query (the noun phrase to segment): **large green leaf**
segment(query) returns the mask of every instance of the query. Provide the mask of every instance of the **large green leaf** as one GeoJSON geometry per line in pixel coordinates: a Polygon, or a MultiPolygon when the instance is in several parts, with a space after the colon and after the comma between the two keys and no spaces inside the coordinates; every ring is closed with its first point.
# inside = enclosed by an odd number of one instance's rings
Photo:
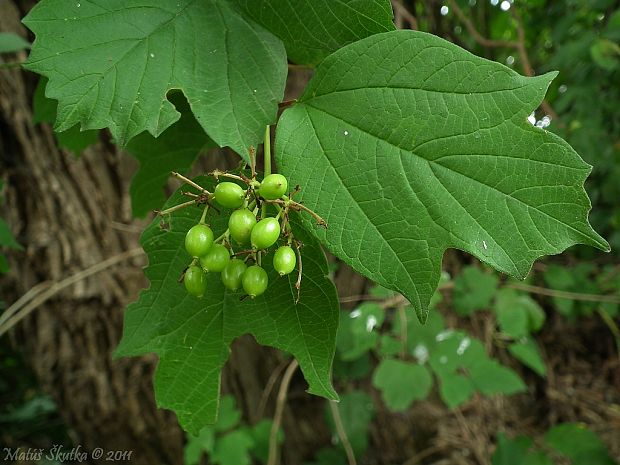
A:
{"type": "Polygon", "coordinates": [[[161,207],[165,200],[163,189],[167,182],[171,171],[175,171],[185,174],[189,169],[200,153],[215,146],[191,113],[189,106],[183,98],[171,98],[172,101],[181,114],[181,118],[156,138],[146,132],[137,136],[128,143],[126,150],[140,162],[140,167],[132,179],[130,190],[132,206],[132,212],[135,217],[144,217],[151,211],[161,207]]]}
{"type": "Polygon", "coordinates": [[[582,243],[608,250],[608,243],[590,227],[587,218],[591,205],[582,186],[591,169],[564,140],[527,122],[527,116],[539,105],[554,74],[527,78],[500,64],[482,59],[438,37],[416,31],[394,31],[372,36],[342,48],[324,60],[298,103],[285,111],[278,125],[276,151],[280,170],[303,189],[300,198],[326,220],[330,226],[316,234],[332,252],[362,274],[405,295],[423,319],[440,276],[442,255],[447,248],[463,249],[501,271],[522,279],[527,275],[534,260],[542,255],[559,253],[573,244],[582,243]]]}
{"type": "Polygon", "coordinates": [[[275,121],[278,102],[282,99],[287,70],[285,51],[281,41],[260,26],[240,16],[228,1],[204,0],[84,0],[69,2],[62,0],[42,0],[23,21],[37,35],[26,68],[49,77],[47,96],[59,100],[56,130],[63,131],[80,122],[82,129],[110,128],[115,138],[122,145],[145,129],[156,137],[181,116],[165,96],[172,89],[181,89],[185,94],[198,120],[208,134],[221,146],[229,146],[246,158],[249,146],[256,146],[262,141],[265,125],[275,121]]]}
{"type": "MultiPolygon", "coordinates": [[[[59,146],[65,148],[77,157],[87,148],[92,145],[96,144],[99,139],[99,130],[91,130],[81,131],[79,125],[74,126],[62,132],[55,131],[54,134],[59,146]]],[[[44,77],[41,77],[38,83],[33,96],[33,123],[48,123],[52,124],[56,121],[57,115],[57,101],[46,97],[45,92],[48,80],[44,77]]]]}
{"type": "MultiPolygon", "coordinates": [[[[303,229],[295,227],[295,236],[303,242],[303,278],[300,301],[296,304],[295,275],[280,278],[268,265],[270,284],[265,294],[255,299],[240,300],[241,294],[228,291],[223,287],[217,274],[209,275],[209,286],[204,298],[198,299],[188,295],[177,279],[191,259],[184,249],[184,235],[200,218],[201,209],[192,207],[171,214],[166,228],[160,228],[160,218],[156,218],[144,232],[140,241],[150,261],[145,273],[150,281],[150,287],[141,293],[139,299],[126,309],[123,337],[115,354],[123,356],[155,352],[160,359],[155,378],[156,399],[159,406],[175,410],[182,426],[195,435],[205,425],[215,421],[217,413],[221,370],[228,357],[230,343],[241,334],[252,333],[259,343],[272,346],[293,354],[297,359],[309,385],[309,392],[332,399],[338,398],[331,385],[330,377],[339,313],[338,301],[334,285],[329,279],[326,258],[318,245],[303,229]]],[[[226,229],[227,215],[209,216],[214,233],[218,235],[226,229]]],[[[164,206],[176,205],[186,199],[178,190],[164,206]]],[[[206,179],[200,178],[198,182],[213,189],[206,179]]]]}
{"type": "Polygon", "coordinates": [[[318,63],[332,52],[350,43],[374,34],[394,30],[392,7],[389,0],[239,0],[235,0],[247,15],[277,36],[284,42],[289,59],[296,63],[313,65],[318,63]]]}

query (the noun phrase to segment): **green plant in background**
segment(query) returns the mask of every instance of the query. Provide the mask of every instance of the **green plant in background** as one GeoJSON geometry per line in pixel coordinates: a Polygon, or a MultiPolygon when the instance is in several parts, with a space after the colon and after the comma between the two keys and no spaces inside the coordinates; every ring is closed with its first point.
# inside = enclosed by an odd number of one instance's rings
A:
{"type": "Polygon", "coordinates": [[[366,303],[351,312],[342,311],[337,342],[337,361],[335,375],[346,378],[356,366],[355,359],[362,360],[371,352],[380,362],[374,369],[370,364],[359,374],[366,377],[372,371],[372,383],[381,393],[384,401],[390,410],[397,411],[408,409],[414,401],[427,399],[436,378],[440,396],[448,407],[454,408],[469,400],[476,391],[484,395],[509,394],[524,391],[525,385],[516,373],[489,357],[480,341],[461,331],[446,328],[442,316],[437,312],[432,312],[425,324],[421,324],[407,308],[400,308],[387,328],[383,326],[384,309],[376,303],[366,303]]]}
{"type": "Polygon", "coordinates": [[[541,329],[545,321],[545,313],[538,303],[527,294],[508,288],[499,288],[499,279],[495,274],[482,271],[479,267],[468,266],[455,278],[453,296],[454,309],[462,316],[468,316],[478,310],[492,310],[496,320],[499,332],[495,340],[506,346],[510,353],[516,358],[539,374],[544,375],[546,371],[539,349],[532,335],[541,329]]]}
{"type": "MultiPolygon", "coordinates": [[[[184,465],[196,465],[200,463],[203,455],[207,456],[210,463],[221,465],[250,465],[254,458],[263,464],[267,463],[269,442],[272,425],[272,420],[264,419],[252,426],[247,426],[241,422],[241,412],[236,408],[234,398],[230,396],[223,396],[220,403],[220,410],[218,418],[215,424],[201,429],[197,436],[188,435],[188,439],[184,453],[184,465]]],[[[283,442],[284,438],[283,432],[279,431],[277,437],[279,443],[283,442]]]]}
{"type": "MultiPolygon", "coordinates": [[[[44,94],[58,104],[42,113],[56,116],[56,131],[109,129],[117,144],[127,147],[142,164],[132,186],[132,204],[138,217],[155,207],[167,212],[147,226],[140,240],[150,260],[145,272],[151,284],[126,311],[124,334],[116,355],[159,354],[160,361],[154,383],[158,404],[175,410],[182,426],[195,435],[217,420],[220,372],[234,338],[249,332],[260,342],[291,353],[298,360],[312,393],[337,400],[331,381],[332,360],[338,346],[337,372],[355,379],[373,370],[372,381],[389,407],[399,411],[428,396],[436,378],[443,401],[454,408],[478,392],[484,395],[522,391],[526,386],[514,372],[488,356],[481,343],[462,331],[447,329],[440,316],[427,310],[436,303],[442,256],[447,248],[458,248],[512,277],[525,278],[535,259],[579,243],[609,251],[608,243],[588,225],[590,202],[582,186],[591,169],[564,140],[526,121],[542,100],[556,73],[527,78],[500,64],[476,56],[447,41],[423,32],[394,30],[389,0],[367,0],[329,9],[329,16],[310,15],[314,2],[295,2],[308,16],[280,15],[293,7],[289,0],[270,2],[169,0],[153,2],[42,0],[23,21],[37,35],[26,67],[48,78],[44,94]],[[208,224],[216,238],[227,233],[226,217],[202,209],[211,202],[214,182],[201,176],[176,191],[163,205],[160,190],[170,169],[188,170],[198,155],[212,145],[231,147],[253,171],[246,200],[265,205],[272,199],[260,183],[271,174],[269,125],[276,123],[275,154],[279,172],[289,180],[288,201],[292,195],[329,225],[319,229],[313,216],[291,213],[291,229],[302,247],[303,278],[271,272],[264,295],[245,288],[256,299],[241,299],[216,279],[201,280],[189,296],[177,281],[192,260],[183,244],[187,231],[198,222],[208,224]],[[402,294],[411,304],[388,322],[381,307],[367,303],[343,318],[322,247],[385,288],[402,294]],[[295,102],[282,102],[289,61],[317,68],[304,93],[295,102]],[[263,143],[265,172],[254,177],[256,150],[263,143]],[[371,362],[370,353],[381,358],[376,368],[371,362]],[[278,104],[286,108],[277,122],[278,104]]],[[[498,339],[515,356],[542,375],[545,371],[531,336],[542,325],[542,312],[529,297],[513,292],[495,292],[498,279],[472,268],[455,281],[457,311],[463,314],[492,305],[499,326],[498,339]]],[[[613,49],[598,45],[592,54],[610,70],[613,49]]],[[[260,208],[260,217],[286,215],[285,204],[260,208]]],[[[260,261],[262,246],[255,239],[247,254],[260,261]]],[[[251,448],[249,436],[239,441],[251,448]]]]}
{"type": "Polygon", "coordinates": [[[492,458],[492,465],[552,465],[558,463],[569,463],[573,465],[616,465],[616,461],[611,458],[605,446],[595,433],[580,424],[570,423],[564,423],[552,427],[546,434],[541,444],[534,444],[533,440],[526,436],[521,436],[511,439],[500,433],[498,437],[498,446],[492,458]]]}
{"type": "MultiPolygon", "coordinates": [[[[596,294],[617,293],[620,289],[620,278],[617,270],[610,266],[601,270],[594,264],[583,262],[569,268],[554,264],[549,265],[543,275],[544,281],[548,287],[561,291],[566,291],[575,293],[596,294]]],[[[555,309],[570,320],[574,321],[579,317],[592,315],[598,310],[603,311],[611,317],[618,315],[620,307],[618,303],[610,302],[599,302],[581,301],[556,297],[551,297],[555,309]]]]}

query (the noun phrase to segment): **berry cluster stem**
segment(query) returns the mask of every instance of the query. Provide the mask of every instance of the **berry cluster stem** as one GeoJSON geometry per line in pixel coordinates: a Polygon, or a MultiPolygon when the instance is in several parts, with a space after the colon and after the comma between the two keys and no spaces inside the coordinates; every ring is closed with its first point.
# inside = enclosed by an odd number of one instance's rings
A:
{"type": "Polygon", "coordinates": [[[189,206],[195,204],[196,202],[195,200],[191,200],[180,204],[161,211],[156,211],[157,215],[164,216],[171,213],[189,206]]]}
{"type": "Polygon", "coordinates": [[[203,210],[199,223],[200,224],[204,224],[206,219],[207,213],[209,208],[209,204],[206,204],[204,209],[203,210]]]}
{"type": "Polygon", "coordinates": [[[219,243],[225,239],[227,239],[229,236],[229,229],[227,228],[223,233],[214,240],[214,243],[219,243]]]}
{"type": "MultiPolygon", "coordinates": [[[[264,147],[263,145],[264,152],[263,156],[264,160],[264,178],[271,174],[271,155],[270,132],[270,127],[271,126],[267,125],[265,130],[264,141],[264,147]]],[[[261,218],[265,218],[267,213],[267,203],[263,202],[261,209],[261,218]]]]}
{"type": "Polygon", "coordinates": [[[213,194],[206,189],[191,180],[177,172],[172,171],[171,174],[174,177],[190,185],[195,188],[200,192],[209,196],[211,198],[213,194]]]}

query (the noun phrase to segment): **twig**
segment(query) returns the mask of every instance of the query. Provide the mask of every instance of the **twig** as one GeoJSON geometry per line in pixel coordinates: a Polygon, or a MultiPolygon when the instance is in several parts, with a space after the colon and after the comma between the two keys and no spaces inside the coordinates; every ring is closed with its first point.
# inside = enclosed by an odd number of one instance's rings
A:
{"type": "Polygon", "coordinates": [[[107,259],[81,271],[59,282],[53,284],[43,292],[32,294],[37,295],[28,304],[25,298],[20,299],[7,309],[7,312],[15,314],[0,325],[0,337],[42,304],[62,290],[90,276],[102,271],[126,260],[139,256],[143,254],[142,248],[135,248],[114,256],[107,259]]]}
{"type": "Polygon", "coordinates": [[[393,8],[397,14],[401,15],[405,20],[409,22],[410,28],[414,30],[418,30],[419,28],[418,22],[416,17],[398,0],[392,0],[392,4],[393,8]]]}
{"type": "MultiPolygon", "coordinates": [[[[516,23],[518,40],[516,48],[522,63],[524,74],[531,77],[535,74],[528,55],[526,45],[525,30],[523,24],[522,18],[517,9],[513,7],[511,10],[511,14],[516,23]]],[[[547,115],[548,115],[561,127],[565,126],[559,120],[559,116],[547,100],[542,100],[541,106],[547,115]]]]}
{"type": "MultiPolygon", "coordinates": [[[[488,39],[480,34],[470,19],[464,13],[458,5],[455,0],[450,0],[450,6],[453,10],[458,18],[464,25],[474,40],[482,46],[491,48],[504,47],[516,49],[521,61],[525,75],[531,77],[535,74],[528,55],[526,45],[525,31],[522,19],[520,15],[515,7],[511,8],[511,12],[516,24],[518,41],[508,41],[488,39]]],[[[548,101],[543,100],[541,104],[542,109],[560,126],[564,126],[559,120],[558,115],[548,101]]]]}
{"type": "Polygon", "coordinates": [[[250,179],[246,176],[241,175],[237,175],[217,169],[209,173],[209,175],[215,177],[219,182],[219,177],[224,177],[237,180],[243,182],[247,184],[250,184],[252,180],[250,179]]]}
{"type": "Polygon", "coordinates": [[[264,389],[257,409],[257,413],[256,417],[260,419],[263,417],[266,406],[267,403],[275,385],[282,372],[287,366],[287,360],[282,361],[271,374],[266,384],[264,389]]]}
{"type": "Polygon", "coordinates": [[[407,299],[400,294],[394,296],[386,299],[380,304],[381,308],[385,310],[391,308],[405,306],[409,303],[407,299]]]}
{"type": "MultiPolygon", "coordinates": [[[[620,304],[620,296],[579,293],[546,288],[522,283],[509,283],[502,286],[503,287],[523,291],[532,294],[541,295],[576,301],[601,302],[620,304]]],[[[407,304],[407,300],[400,294],[387,299],[366,294],[353,295],[340,298],[340,302],[375,301],[379,302],[383,309],[398,307],[403,304],[407,304]]],[[[449,281],[438,286],[438,290],[444,290],[454,288],[454,281],[449,281]]]]}
{"type": "Polygon", "coordinates": [[[554,297],[570,300],[580,301],[597,302],[620,303],[620,296],[579,293],[558,290],[520,283],[511,283],[504,286],[510,288],[524,291],[529,293],[554,297]]]}
{"type": "Polygon", "coordinates": [[[253,254],[257,251],[253,249],[247,249],[245,250],[239,251],[233,254],[235,256],[248,255],[253,254]]]}
{"type": "Polygon", "coordinates": [[[293,201],[292,200],[291,206],[295,207],[294,208],[303,210],[310,214],[315,220],[319,226],[326,228],[328,227],[328,225],[326,221],[316,213],[315,212],[304,205],[300,203],[293,201]]]}
{"type": "Polygon", "coordinates": [[[526,48],[525,43],[525,33],[521,17],[516,8],[511,8],[511,13],[516,23],[517,34],[518,40],[516,44],[516,47],[522,63],[524,74],[528,76],[533,76],[534,72],[529,59],[526,48]]]}
{"type": "Polygon", "coordinates": [[[53,283],[53,281],[45,281],[40,283],[39,283],[31,288],[0,315],[0,327],[11,316],[35,297],[42,292],[50,287],[53,283]]]}
{"type": "Polygon", "coordinates": [[[349,465],[357,465],[356,459],[349,440],[345,430],[339,410],[336,401],[328,401],[330,406],[331,412],[333,417],[337,432],[346,454],[349,465]]]}
{"type": "Polygon", "coordinates": [[[398,307],[398,310],[401,328],[400,333],[401,345],[401,349],[400,356],[404,359],[407,352],[408,334],[406,308],[405,306],[398,307]]]}
{"type": "Polygon", "coordinates": [[[297,289],[297,293],[296,304],[299,302],[300,298],[300,294],[302,278],[302,271],[303,269],[301,252],[300,251],[300,245],[297,241],[295,245],[295,246],[298,264],[298,275],[295,287],[297,289]]]}
{"type": "Polygon", "coordinates": [[[491,48],[500,47],[518,48],[518,43],[513,41],[495,40],[486,38],[480,34],[472,22],[464,13],[458,5],[455,0],[450,0],[450,7],[455,13],[458,18],[464,25],[474,40],[482,46],[491,48]]]}
{"type": "Polygon", "coordinates": [[[415,465],[419,463],[423,459],[443,450],[444,447],[440,445],[436,445],[423,450],[417,454],[409,458],[403,465],[415,465]]]}
{"type": "Polygon", "coordinates": [[[473,453],[478,461],[480,465],[488,463],[487,459],[484,452],[479,449],[478,443],[473,439],[477,436],[473,432],[468,423],[459,409],[454,410],[454,414],[460,426],[463,431],[465,438],[470,446],[473,450],[473,453]]]}
{"type": "Polygon", "coordinates": [[[307,65],[303,65],[290,63],[288,65],[288,69],[291,70],[307,70],[311,69],[311,67],[307,65]]]}
{"type": "Polygon", "coordinates": [[[279,103],[278,106],[279,109],[283,109],[288,107],[291,106],[297,102],[297,99],[293,99],[289,100],[286,100],[279,103]]]}
{"type": "Polygon", "coordinates": [[[252,179],[256,179],[256,149],[252,146],[250,146],[249,150],[248,150],[250,162],[251,173],[252,179]]]}
{"type": "Polygon", "coordinates": [[[269,442],[269,452],[267,465],[278,465],[279,461],[278,438],[278,433],[281,425],[284,408],[288,394],[288,390],[292,377],[299,365],[296,359],[293,359],[286,369],[281,382],[277,397],[275,414],[270,433],[269,442]]]}
{"type": "Polygon", "coordinates": [[[201,192],[210,196],[212,195],[209,191],[186,177],[177,172],[171,171],[171,175],[176,178],[195,188],[201,192]]]}
{"type": "Polygon", "coordinates": [[[619,357],[620,357],[620,330],[614,319],[604,310],[598,307],[597,312],[612,334],[614,338],[619,357]]]}
{"type": "Polygon", "coordinates": [[[302,210],[308,213],[314,218],[318,225],[327,228],[328,226],[327,222],[320,216],[315,212],[301,203],[294,201],[289,198],[287,201],[279,199],[273,200],[263,200],[264,203],[279,205],[290,208],[294,210],[298,211],[302,210]]]}
{"type": "Polygon", "coordinates": [[[114,229],[125,232],[131,233],[140,234],[143,232],[143,228],[140,227],[136,225],[127,224],[114,221],[110,221],[110,226],[114,229]]]}
{"type": "Polygon", "coordinates": [[[194,204],[196,204],[196,200],[190,200],[162,211],[155,210],[156,213],[160,216],[164,216],[194,204]]]}

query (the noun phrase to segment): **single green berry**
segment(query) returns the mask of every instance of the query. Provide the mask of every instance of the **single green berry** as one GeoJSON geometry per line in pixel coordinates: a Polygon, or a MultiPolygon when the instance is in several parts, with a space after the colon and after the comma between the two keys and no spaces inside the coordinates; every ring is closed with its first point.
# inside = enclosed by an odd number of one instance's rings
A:
{"type": "Polygon", "coordinates": [[[222,282],[227,289],[234,291],[238,290],[241,286],[242,282],[242,277],[248,266],[240,259],[234,258],[228,263],[221,273],[221,278],[222,282]]]}
{"type": "Polygon", "coordinates": [[[256,249],[266,249],[275,243],[280,235],[280,226],[279,222],[276,218],[271,217],[267,218],[264,218],[255,225],[251,232],[251,244],[256,249]]]}
{"type": "Polygon", "coordinates": [[[197,224],[188,231],[185,240],[185,247],[188,253],[193,257],[200,257],[206,255],[209,251],[213,244],[214,236],[210,227],[204,224],[197,224]]]}
{"type": "Polygon", "coordinates": [[[238,208],[242,206],[245,198],[245,192],[241,186],[231,182],[221,182],[216,186],[214,194],[216,202],[222,206],[228,208],[238,208]]]}
{"type": "Polygon", "coordinates": [[[252,229],[256,225],[257,221],[255,216],[251,211],[244,207],[243,209],[235,210],[230,216],[228,224],[230,236],[237,242],[240,244],[245,244],[249,243],[252,229]]]}
{"type": "Polygon", "coordinates": [[[260,185],[259,189],[259,193],[262,198],[269,200],[273,200],[281,198],[287,191],[288,187],[288,183],[286,178],[280,174],[270,174],[264,178],[260,185]]]}
{"type": "Polygon", "coordinates": [[[264,293],[268,285],[268,276],[266,271],[261,267],[257,265],[253,265],[246,269],[242,277],[242,285],[245,292],[253,298],[264,293]]]}
{"type": "Polygon", "coordinates": [[[273,258],[273,265],[275,270],[282,276],[291,273],[295,269],[297,257],[295,251],[289,246],[280,246],[276,251],[273,258]]]}
{"type": "Polygon", "coordinates": [[[207,285],[207,279],[205,273],[200,266],[192,265],[185,271],[183,282],[186,289],[189,294],[196,297],[202,297],[206,291],[207,285]]]}
{"type": "Polygon", "coordinates": [[[221,272],[226,266],[230,260],[230,253],[228,249],[224,246],[220,244],[214,244],[207,254],[200,258],[200,263],[204,270],[208,272],[221,272]]]}

